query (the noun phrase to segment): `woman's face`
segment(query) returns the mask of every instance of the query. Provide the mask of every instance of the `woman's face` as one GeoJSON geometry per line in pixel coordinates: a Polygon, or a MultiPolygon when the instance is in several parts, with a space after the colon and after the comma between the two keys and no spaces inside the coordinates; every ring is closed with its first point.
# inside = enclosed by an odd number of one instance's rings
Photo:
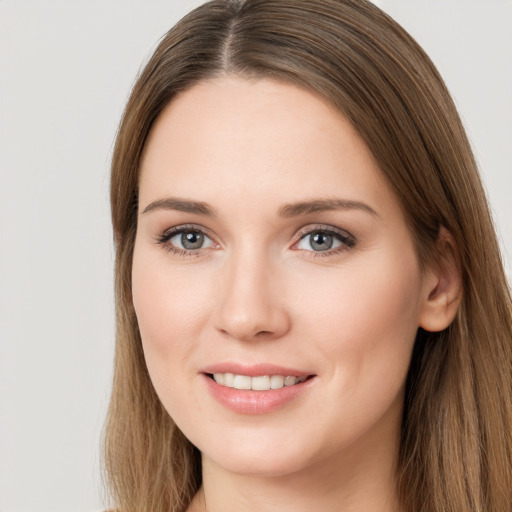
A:
{"type": "Polygon", "coordinates": [[[278,475],[293,473],[322,462],[330,464],[385,456],[397,448],[405,379],[416,333],[428,292],[401,208],[364,143],[346,119],[316,96],[294,86],[270,80],[251,81],[226,76],[201,83],[176,97],[158,118],[146,145],[141,167],[138,225],[133,264],[133,298],[149,372],[158,396],[179,427],[210,463],[241,474],[278,475]]]}

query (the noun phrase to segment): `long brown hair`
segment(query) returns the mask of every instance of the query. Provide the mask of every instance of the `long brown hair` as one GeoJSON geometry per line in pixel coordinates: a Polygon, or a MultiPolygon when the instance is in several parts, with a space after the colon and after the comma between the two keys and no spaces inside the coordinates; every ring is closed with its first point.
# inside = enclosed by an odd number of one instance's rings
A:
{"type": "Polygon", "coordinates": [[[203,5],[182,19],[163,39],[136,82],[120,125],[112,161],[111,198],[116,257],[117,336],[113,390],[105,433],[105,466],[114,506],[123,512],[164,512],[185,510],[201,483],[200,454],[179,431],[159,401],[148,376],[131,297],[131,265],[137,222],[137,187],[139,163],[144,144],[155,119],[176,94],[205,79],[225,74],[283,80],[319,94],[343,113],[358,130],[402,204],[422,265],[433,264],[440,225],[451,233],[459,250],[463,285],[463,299],[454,322],[440,334],[419,330],[407,379],[396,487],[403,509],[412,512],[509,512],[512,501],[512,336],[511,300],[488,206],[468,140],[449,93],[432,63],[415,41],[389,17],[366,0],[216,0],[203,5]]]}

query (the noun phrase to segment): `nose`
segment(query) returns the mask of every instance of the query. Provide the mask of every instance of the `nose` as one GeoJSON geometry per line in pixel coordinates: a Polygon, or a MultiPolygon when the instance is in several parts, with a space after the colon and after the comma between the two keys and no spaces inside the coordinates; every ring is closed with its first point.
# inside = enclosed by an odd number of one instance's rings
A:
{"type": "Polygon", "coordinates": [[[247,341],[258,339],[270,340],[279,338],[288,332],[291,326],[290,317],[286,306],[286,295],[283,284],[284,280],[276,265],[272,265],[267,258],[253,254],[244,254],[235,255],[225,262],[225,267],[219,275],[219,303],[214,316],[214,323],[217,330],[238,340],[247,341]]]}

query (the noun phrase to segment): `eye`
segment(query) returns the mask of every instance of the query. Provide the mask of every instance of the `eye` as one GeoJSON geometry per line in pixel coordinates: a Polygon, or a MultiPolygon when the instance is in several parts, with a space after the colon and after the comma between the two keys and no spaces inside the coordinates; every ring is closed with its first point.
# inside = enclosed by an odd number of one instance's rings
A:
{"type": "Polygon", "coordinates": [[[347,234],[331,229],[317,229],[311,230],[301,235],[300,240],[295,244],[294,248],[318,253],[325,252],[329,254],[345,249],[354,247],[355,243],[354,238],[347,234]]]}
{"type": "Polygon", "coordinates": [[[186,250],[196,250],[208,247],[212,245],[212,240],[207,236],[203,233],[193,230],[188,230],[177,234],[173,236],[169,240],[169,242],[176,247],[186,250]]]}
{"type": "Polygon", "coordinates": [[[215,245],[214,241],[205,233],[201,230],[197,228],[183,226],[171,229],[159,236],[157,242],[160,244],[165,246],[170,252],[174,252],[180,254],[195,252],[212,247],[215,245]]]}

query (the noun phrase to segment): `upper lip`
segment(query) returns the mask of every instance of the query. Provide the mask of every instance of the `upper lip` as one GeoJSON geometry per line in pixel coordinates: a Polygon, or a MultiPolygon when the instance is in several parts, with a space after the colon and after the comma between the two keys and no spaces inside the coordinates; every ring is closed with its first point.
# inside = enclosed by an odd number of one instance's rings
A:
{"type": "Polygon", "coordinates": [[[264,363],[249,365],[241,363],[229,362],[222,362],[206,366],[199,371],[202,373],[208,374],[223,373],[230,373],[238,375],[243,375],[252,377],[268,375],[276,375],[302,377],[306,377],[314,374],[310,372],[288,367],[281,366],[273,364],[264,363]]]}

